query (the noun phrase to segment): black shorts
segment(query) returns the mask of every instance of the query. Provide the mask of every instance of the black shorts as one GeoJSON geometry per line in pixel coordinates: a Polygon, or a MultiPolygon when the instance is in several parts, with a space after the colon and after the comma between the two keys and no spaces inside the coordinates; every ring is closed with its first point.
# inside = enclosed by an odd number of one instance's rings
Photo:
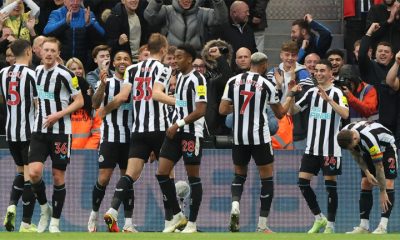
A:
{"type": "Polygon", "coordinates": [[[105,169],[109,168],[114,169],[118,163],[118,165],[120,169],[126,169],[127,167],[129,148],[129,143],[122,143],[106,142],[102,142],[100,145],[98,155],[99,153],[98,159],[99,169],[105,169]]]}
{"type": "Polygon", "coordinates": [[[169,139],[168,137],[165,137],[163,144],[160,151],[160,157],[165,158],[177,163],[183,155],[184,165],[200,165],[202,154],[202,139],[192,134],[186,133],[177,132],[173,139],[169,139]]]}
{"type": "Polygon", "coordinates": [[[313,173],[311,174],[318,175],[318,174],[321,168],[322,169],[323,175],[326,176],[334,176],[341,175],[341,170],[342,166],[340,157],[336,157],[330,156],[332,157],[322,156],[317,156],[306,154],[304,154],[301,161],[300,172],[313,173]]]}
{"type": "Polygon", "coordinates": [[[13,158],[16,165],[21,167],[25,165],[28,165],[28,155],[30,142],[29,141],[17,142],[8,141],[8,144],[10,152],[13,158]]]}
{"type": "MultiPolygon", "coordinates": [[[[398,168],[397,161],[397,156],[396,152],[393,148],[389,148],[383,153],[383,157],[382,161],[384,169],[386,179],[395,179],[397,176],[397,166],[398,168]]],[[[375,176],[376,176],[376,170],[371,158],[369,154],[364,154],[364,159],[367,164],[369,172],[375,176]]],[[[365,173],[362,170],[361,173],[362,177],[366,177],[365,173]]]]}
{"type": "Polygon", "coordinates": [[[159,153],[165,137],[165,132],[158,131],[158,132],[135,133],[132,133],[131,138],[130,148],[129,151],[129,158],[138,158],[144,160],[144,162],[147,162],[152,151],[155,154],[157,159],[159,158],[159,153]]]}
{"type": "Polygon", "coordinates": [[[232,156],[234,164],[238,166],[247,166],[251,158],[252,156],[257,166],[261,166],[269,164],[274,162],[273,150],[272,149],[271,143],[265,143],[267,144],[255,145],[233,145],[232,150],[232,156]]]}
{"type": "Polygon", "coordinates": [[[40,162],[44,163],[49,155],[50,155],[52,162],[52,168],[53,168],[65,171],[67,166],[70,162],[71,144],[71,135],[69,134],[38,133],[33,133],[31,137],[28,159],[29,163],[36,162],[40,162]]]}

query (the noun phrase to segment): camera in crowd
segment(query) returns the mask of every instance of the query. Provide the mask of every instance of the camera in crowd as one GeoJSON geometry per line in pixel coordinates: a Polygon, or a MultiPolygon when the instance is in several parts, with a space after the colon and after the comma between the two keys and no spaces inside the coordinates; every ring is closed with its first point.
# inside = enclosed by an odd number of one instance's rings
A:
{"type": "Polygon", "coordinates": [[[345,86],[348,90],[352,91],[357,88],[361,81],[357,70],[354,66],[350,65],[343,65],[339,72],[339,79],[333,82],[335,86],[341,88],[342,90],[345,86]]]}
{"type": "Polygon", "coordinates": [[[226,47],[218,47],[219,51],[221,55],[225,55],[229,53],[229,49],[226,47]]]}

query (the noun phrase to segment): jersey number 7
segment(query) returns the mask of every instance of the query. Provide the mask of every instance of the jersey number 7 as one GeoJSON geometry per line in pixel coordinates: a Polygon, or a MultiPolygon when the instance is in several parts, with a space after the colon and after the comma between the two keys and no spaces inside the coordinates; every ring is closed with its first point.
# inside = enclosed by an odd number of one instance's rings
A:
{"type": "Polygon", "coordinates": [[[240,91],[240,95],[244,96],[245,98],[242,106],[240,110],[240,114],[244,114],[245,111],[251,99],[254,95],[254,92],[242,90],[240,91]]]}

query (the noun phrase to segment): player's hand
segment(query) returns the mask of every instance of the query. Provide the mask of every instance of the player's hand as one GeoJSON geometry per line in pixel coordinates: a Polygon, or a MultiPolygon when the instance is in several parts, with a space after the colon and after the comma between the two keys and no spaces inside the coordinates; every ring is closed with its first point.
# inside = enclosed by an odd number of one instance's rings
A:
{"type": "Polygon", "coordinates": [[[328,102],[332,101],[331,97],[330,99],[329,97],[326,93],[324,89],[323,90],[321,86],[317,86],[318,90],[319,89],[318,93],[322,99],[328,102]]]}
{"type": "Polygon", "coordinates": [[[174,124],[168,128],[166,132],[166,136],[171,139],[173,139],[177,132],[179,128],[177,124],[176,123],[174,124]]]}
{"type": "Polygon", "coordinates": [[[372,174],[368,172],[369,173],[365,173],[367,178],[368,182],[373,185],[376,186],[379,184],[377,180],[372,174]]]}
{"type": "Polygon", "coordinates": [[[63,117],[61,113],[62,112],[57,112],[55,113],[54,113],[45,117],[45,120],[43,124],[43,128],[51,128],[59,119],[63,117]]]}
{"type": "Polygon", "coordinates": [[[148,159],[150,163],[152,163],[156,160],[157,160],[156,156],[153,150],[150,154],[149,159],[148,159]]]}
{"type": "Polygon", "coordinates": [[[382,212],[383,213],[387,212],[388,208],[389,210],[389,205],[391,205],[393,204],[389,201],[388,196],[386,192],[387,191],[383,191],[381,192],[380,193],[380,201],[382,212]]]}
{"type": "Polygon", "coordinates": [[[282,89],[282,85],[284,80],[283,76],[279,73],[278,68],[274,68],[274,76],[277,88],[278,89],[282,89]]]}
{"type": "Polygon", "coordinates": [[[106,116],[106,111],[105,113],[104,107],[100,107],[97,111],[99,117],[102,119],[106,116]]]}
{"type": "Polygon", "coordinates": [[[400,51],[396,54],[395,59],[396,62],[399,66],[400,64],[400,51]]]}

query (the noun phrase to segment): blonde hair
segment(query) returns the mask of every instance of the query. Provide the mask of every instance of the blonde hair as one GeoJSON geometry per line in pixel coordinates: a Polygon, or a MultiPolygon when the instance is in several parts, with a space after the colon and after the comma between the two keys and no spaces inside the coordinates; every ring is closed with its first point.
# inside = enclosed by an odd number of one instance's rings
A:
{"type": "Polygon", "coordinates": [[[82,68],[83,72],[83,76],[86,76],[84,67],[82,62],[77,58],[73,57],[74,58],[70,58],[66,63],[65,65],[69,70],[70,68],[71,67],[73,63],[75,63],[80,67],[82,68]]]}

